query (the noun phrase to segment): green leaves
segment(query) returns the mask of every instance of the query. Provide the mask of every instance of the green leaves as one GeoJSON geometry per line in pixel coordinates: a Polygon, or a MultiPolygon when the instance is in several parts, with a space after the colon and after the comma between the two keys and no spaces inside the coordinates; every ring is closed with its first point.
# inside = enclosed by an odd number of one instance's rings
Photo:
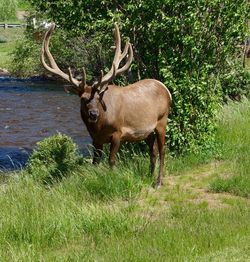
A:
{"type": "Polygon", "coordinates": [[[77,148],[75,144],[72,139],[59,133],[38,142],[37,147],[33,152],[29,159],[27,171],[31,175],[37,180],[47,184],[54,182],[71,173],[79,166],[80,160],[80,156],[77,151],[77,148]]]}
{"type": "MultiPolygon", "coordinates": [[[[93,74],[105,66],[109,67],[108,62],[113,54],[108,52],[113,36],[112,32],[114,22],[118,22],[121,29],[122,37],[129,37],[134,49],[134,63],[131,68],[131,72],[133,80],[141,78],[155,78],[165,83],[173,95],[173,104],[167,136],[170,149],[178,153],[182,153],[206,146],[213,143],[213,132],[215,125],[213,118],[222,97],[221,89],[224,94],[239,93],[245,88],[246,82],[241,68],[237,67],[237,73],[234,73],[234,66],[229,68],[227,60],[234,60],[238,52],[237,45],[245,40],[247,29],[246,20],[249,13],[249,6],[245,0],[210,0],[189,1],[165,0],[147,0],[134,1],[130,0],[118,1],[83,1],[65,0],[55,1],[30,0],[38,12],[46,12],[49,19],[54,21],[63,29],[77,35],[83,35],[88,41],[89,47],[94,46],[97,42],[93,40],[93,35],[98,36],[98,43],[103,43],[100,54],[109,54],[105,56],[99,56],[99,61],[95,56],[97,52],[93,52],[94,59],[85,60],[87,64],[100,64],[93,74]]],[[[80,58],[80,52],[75,55],[80,58]]]]}

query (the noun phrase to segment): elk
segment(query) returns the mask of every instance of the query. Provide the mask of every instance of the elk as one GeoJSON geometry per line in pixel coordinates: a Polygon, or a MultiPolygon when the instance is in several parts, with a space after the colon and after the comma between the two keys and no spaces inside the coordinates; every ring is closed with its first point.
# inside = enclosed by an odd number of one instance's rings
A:
{"type": "Polygon", "coordinates": [[[115,77],[123,73],[129,69],[133,58],[133,51],[131,43],[127,41],[123,50],[121,50],[121,39],[118,26],[116,23],[114,32],[115,36],[115,52],[112,66],[108,73],[104,75],[102,71],[98,80],[91,85],[86,85],[86,75],[85,68],[82,69],[82,77],[81,81],[74,77],[70,67],[67,73],[63,72],[58,66],[53,57],[49,49],[49,44],[51,36],[55,28],[54,22],[44,36],[41,53],[41,61],[43,65],[48,71],[61,77],[72,85],[69,90],[79,95],[81,104],[81,117],[93,141],[94,152],[93,159],[93,164],[98,164],[102,155],[103,145],[109,143],[110,147],[109,163],[112,168],[115,164],[115,158],[121,143],[126,141],[133,142],[144,140],[148,144],[150,152],[150,166],[151,174],[153,175],[156,163],[157,156],[159,152],[160,163],[159,174],[157,178],[156,185],[160,187],[163,183],[165,148],[165,136],[167,121],[172,99],[169,91],[164,84],[154,79],[148,79],[142,80],[124,87],[119,86],[112,84],[115,77]],[[45,62],[45,56],[49,64],[45,62]],[[119,65],[124,61],[122,66],[119,65]]]}

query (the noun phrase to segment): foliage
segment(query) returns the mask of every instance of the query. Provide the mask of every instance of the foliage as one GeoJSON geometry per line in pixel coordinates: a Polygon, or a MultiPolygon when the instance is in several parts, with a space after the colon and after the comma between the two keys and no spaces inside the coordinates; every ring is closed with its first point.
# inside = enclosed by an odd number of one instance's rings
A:
{"type": "Polygon", "coordinates": [[[17,1],[15,0],[7,0],[9,1],[4,0],[0,0],[0,21],[4,21],[8,19],[11,19],[16,17],[16,13],[17,1]]]}
{"type": "Polygon", "coordinates": [[[29,159],[28,168],[28,172],[36,179],[46,183],[53,182],[58,180],[67,175],[74,170],[79,165],[80,161],[80,157],[77,152],[77,148],[72,139],[59,133],[38,142],[37,147],[33,152],[29,159]]]}
{"type": "MultiPolygon", "coordinates": [[[[247,27],[246,20],[249,11],[249,7],[245,0],[211,0],[187,1],[165,0],[133,1],[127,0],[120,3],[112,1],[80,1],[76,2],[72,0],[62,1],[29,0],[35,9],[57,23],[60,27],[74,35],[83,35],[84,43],[90,40],[94,43],[104,43],[106,47],[100,48],[100,61],[95,58],[96,51],[92,53],[94,60],[82,60],[88,64],[100,64],[95,70],[90,71],[94,76],[104,64],[110,66],[110,58],[106,60],[106,54],[112,55],[107,51],[112,42],[112,31],[114,21],[118,22],[123,36],[129,37],[134,49],[135,62],[132,66],[132,77],[133,81],[143,78],[155,78],[165,83],[173,95],[173,103],[168,132],[169,143],[171,149],[178,153],[183,153],[189,151],[197,151],[199,147],[211,147],[213,143],[213,131],[214,127],[213,116],[221,100],[222,92],[224,96],[236,96],[244,93],[246,81],[240,67],[228,67],[228,61],[233,60],[238,52],[237,46],[246,36],[247,27]],[[92,34],[98,37],[91,38],[92,34]],[[230,78],[234,81],[229,84],[230,78]]],[[[77,58],[83,50],[77,48],[71,48],[75,52],[77,58]]],[[[74,56],[68,51],[67,59],[74,56]]],[[[78,46],[78,41],[73,41],[73,46],[78,46]]],[[[77,62],[72,64],[78,66],[77,62]]]]}
{"type": "Polygon", "coordinates": [[[32,41],[28,38],[24,38],[24,39],[18,41],[16,44],[15,48],[12,53],[13,58],[12,59],[11,67],[11,71],[14,75],[18,76],[27,77],[33,75],[33,76],[41,72],[41,66],[39,62],[38,64],[39,59],[39,55],[40,53],[38,44],[36,42],[32,41]]]}
{"type": "Polygon", "coordinates": [[[76,33],[81,32],[90,34],[94,32],[101,32],[103,37],[112,30],[114,21],[118,21],[123,33],[130,37],[136,51],[136,62],[140,69],[140,73],[143,77],[150,76],[157,78],[161,77],[160,73],[160,69],[170,65],[172,71],[175,75],[179,75],[186,71],[192,73],[193,69],[198,69],[202,66],[209,66],[210,71],[219,71],[225,62],[225,58],[231,53],[235,53],[235,44],[239,43],[245,35],[246,25],[247,6],[245,1],[241,0],[233,1],[228,0],[224,1],[217,0],[211,1],[202,0],[196,1],[154,0],[133,2],[135,1],[126,0],[119,4],[112,1],[99,2],[81,1],[76,4],[73,0],[53,2],[55,1],[30,0],[31,2],[38,11],[46,13],[48,17],[54,21],[63,28],[76,33]]]}
{"type": "Polygon", "coordinates": [[[217,136],[220,147],[223,155],[225,159],[228,159],[228,171],[229,175],[225,178],[226,177],[221,176],[214,180],[210,185],[210,190],[217,192],[228,192],[233,193],[237,195],[248,197],[250,196],[250,131],[249,133],[250,125],[250,100],[245,99],[240,103],[230,103],[224,107],[219,117],[219,124],[217,132],[217,136]]]}
{"type": "MultiPolygon", "coordinates": [[[[208,77],[206,71],[203,75],[200,71],[200,75],[184,76],[179,79],[172,79],[169,86],[172,91],[173,99],[172,111],[171,112],[166,136],[171,151],[179,153],[191,153],[189,152],[198,153],[202,148],[202,151],[208,151],[213,147],[214,141],[214,137],[215,123],[214,118],[218,108],[218,106],[221,101],[221,89],[219,80],[213,76],[208,77]]],[[[170,79],[168,71],[167,73],[166,78],[170,79]]]]}
{"type": "Polygon", "coordinates": [[[246,96],[249,97],[250,95],[250,71],[247,69],[243,68],[241,62],[240,64],[238,60],[228,63],[228,64],[226,72],[220,76],[220,78],[222,89],[224,101],[228,101],[228,99],[240,101],[242,97],[246,96]]]}

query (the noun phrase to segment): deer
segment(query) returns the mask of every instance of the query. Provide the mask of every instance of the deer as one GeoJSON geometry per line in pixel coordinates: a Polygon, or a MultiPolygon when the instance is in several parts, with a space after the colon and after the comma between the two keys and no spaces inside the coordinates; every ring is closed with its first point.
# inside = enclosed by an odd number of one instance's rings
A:
{"type": "Polygon", "coordinates": [[[82,78],[75,78],[70,67],[66,73],[59,68],[49,49],[50,38],[55,29],[55,25],[53,22],[44,35],[41,52],[41,60],[43,67],[51,73],[56,75],[70,83],[70,87],[65,89],[68,92],[72,92],[78,95],[80,99],[80,109],[81,117],[92,139],[93,149],[93,164],[98,164],[102,156],[104,144],[110,144],[109,160],[109,164],[112,169],[116,162],[116,155],[121,144],[125,142],[135,142],[144,140],[149,147],[150,163],[150,174],[154,174],[158,153],[160,163],[159,172],[155,184],[157,188],[163,185],[165,150],[165,136],[168,119],[172,101],[171,93],[163,83],[154,79],[147,79],[141,80],[123,87],[113,84],[115,78],[128,70],[133,60],[133,51],[132,44],[127,40],[123,49],[121,47],[121,38],[118,25],[115,22],[114,29],[115,42],[114,51],[114,56],[111,68],[104,76],[102,69],[99,78],[90,85],[86,84],[86,72],[84,66],[82,69],[82,78]]]}

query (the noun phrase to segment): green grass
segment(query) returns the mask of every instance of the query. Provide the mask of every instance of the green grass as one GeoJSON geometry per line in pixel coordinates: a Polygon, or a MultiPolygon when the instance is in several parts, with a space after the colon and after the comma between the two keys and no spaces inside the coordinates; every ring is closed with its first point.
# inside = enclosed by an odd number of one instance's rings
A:
{"type": "MultiPolygon", "coordinates": [[[[198,261],[210,257],[217,251],[223,258],[233,247],[235,254],[235,258],[244,257],[250,258],[250,251],[248,246],[250,233],[249,221],[250,217],[250,207],[248,202],[236,201],[227,208],[215,210],[209,209],[206,203],[194,204],[187,201],[187,194],[183,198],[183,193],[174,188],[167,187],[160,192],[151,193],[145,198],[138,198],[148,202],[142,207],[137,197],[125,194],[121,191],[115,195],[111,194],[109,200],[97,197],[97,191],[88,192],[85,187],[85,180],[84,169],[74,174],[69,178],[51,188],[47,188],[34,182],[30,177],[22,177],[11,179],[5,189],[1,190],[0,199],[1,210],[0,219],[0,256],[3,261],[37,261],[41,260],[48,261],[139,261],[198,261]],[[155,201],[149,201],[155,194],[170,195],[176,195],[173,201],[168,200],[159,206],[155,201]]],[[[114,187],[120,184],[112,182],[114,187]]],[[[92,167],[92,171],[97,168],[92,167]]],[[[131,188],[127,184],[127,189],[131,188]]]]}
{"type": "Polygon", "coordinates": [[[0,28],[0,38],[5,40],[5,42],[0,42],[0,68],[4,68],[8,69],[10,68],[10,64],[12,59],[12,55],[11,55],[15,48],[17,41],[23,37],[24,29],[20,28],[12,28],[6,29],[0,28]]]}
{"type": "Polygon", "coordinates": [[[15,0],[7,0],[9,1],[4,0],[0,0],[0,20],[4,20],[11,19],[16,17],[16,9],[17,1],[15,0]]]}
{"type": "Polygon", "coordinates": [[[230,103],[224,107],[219,118],[218,139],[219,143],[221,144],[222,154],[228,163],[227,177],[219,177],[211,183],[210,189],[216,192],[224,192],[222,191],[233,193],[237,195],[248,197],[250,196],[250,126],[250,104],[249,100],[245,99],[240,103],[230,103]]]}
{"type": "Polygon", "coordinates": [[[18,0],[17,7],[18,10],[21,11],[26,11],[31,9],[31,5],[28,0],[18,0]]]}
{"type": "Polygon", "coordinates": [[[5,175],[0,181],[0,261],[196,261],[250,261],[250,255],[250,204],[249,199],[227,194],[218,194],[206,191],[213,180],[217,181],[219,175],[224,182],[238,176],[248,180],[247,171],[248,167],[247,154],[249,148],[247,131],[249,126],[249,101],[245,100],[241,103],[231,104],[223,108],[219,119],[218,138],[221,150],[221,160],[212,160],[212,155],[205,159],[203,155],[197,156],[192,155],[176,159],[169,158],[167,162],[167,175],[164,180],[165,184],[159,191],[151,187],[153,180],[148,174],[149,168],[149,157],[141,154],[120,154],[118,165],[112,170],[108,168],[106,158],[100,166],[93,166],[87,158],[79,162],[74,148],[69,145],[70,139],[63,140],[68,146],[64,146],[54,139],[45,141],[32,159],[33,168],[23,170],[19,173],[5,175]],[[59,179],[50,184],[41,182],[39,165],[44,165],[43,173],[53,175],[56,168],[64,175],[59,179]],[[45,165],[33,160],[38,158],[45,165]],[[56,163],[63,163],[64,169],[56,163]],[[66,152],[59,157],[61,151],[66,152]],[[238,162],[231,161],[236,158],[238,162]]]}
{"type": "MultiPolygon", "coordinates": [[[[23,38],[24,29],[22,28],[10,28],[6,29],[0,28],[0,68],[4,68],[9,70],[10,71],[12,59],[12,54],[15,49],[16,45],[18,41],[19,40],[23,38]]],[[[0,8],[0,23],[5,23],[9,24],[14,23],[23,23],[23,21],[19,21],[17,17],[16,16],[16,10],[23,11],[31,9],[29,3],[25,0],[21,0],[17,1],[13,0],[9,1],[4,0],[0,0],[0,6],[2,6],[2,8],[0,8]],[[1,12],[3,12],[2,16],[1,12]]]]}

